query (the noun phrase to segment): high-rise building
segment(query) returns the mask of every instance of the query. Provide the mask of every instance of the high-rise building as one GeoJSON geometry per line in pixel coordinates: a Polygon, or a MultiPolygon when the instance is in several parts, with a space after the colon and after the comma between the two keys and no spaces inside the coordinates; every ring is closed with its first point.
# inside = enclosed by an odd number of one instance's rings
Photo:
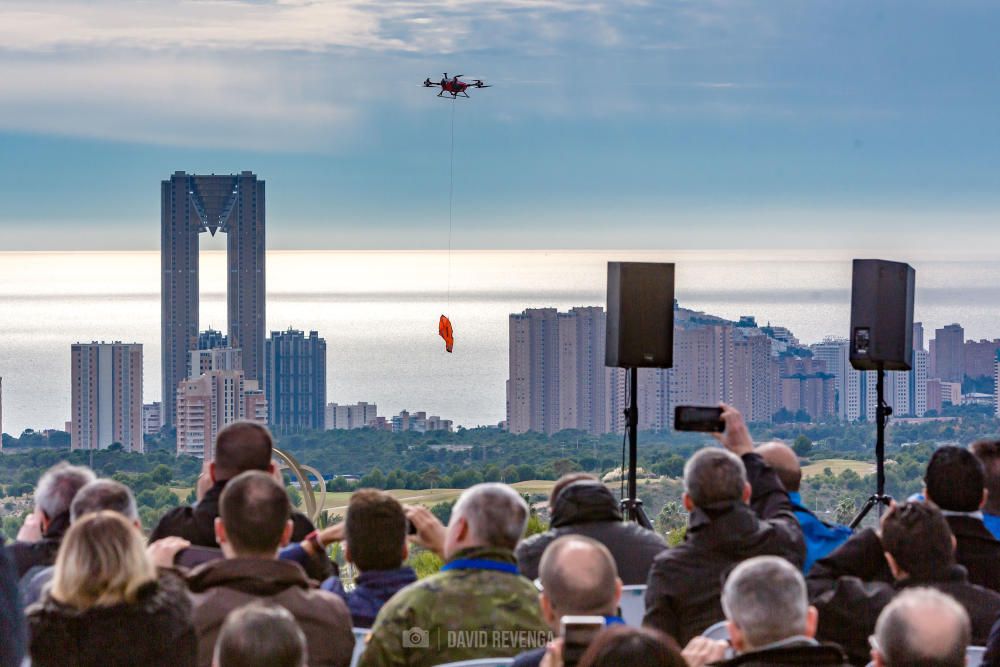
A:
{"type": "Polygon", "coordinates": [[[157,435],[161,429],[163,424],[162,417],[162,406],[161,402],[155,402],[148,404],[143,404],[142,417],[142,427],[144,435],[157,435]]]}
{"type": "Polygon", "coordinates": [[[771,338],[761,333],[744,334],[744,329],[734,329],[731,404],[742,413],[748,422],[769,422],[779,406],[775,404],[771,367],[775,363],[771,353],[771,338]]]}
{"type": "Polygon", "coordinates": [[[927,385],[930,354],[925,350],[920,349],[913,352],[913,365],[910,374],[910,388],[911,414],[916,417],[923,417],[928,410],[927,399],[927,385]]]}
{"type": "Polygon", "coordinates": [[[325,430],[347,430],[364,428],[377,418],[377,405],[373,403],[361,402],[349,405],[341,405],[334,402],[326,404],[325,413],[325,430]]]}
{"type": "Polygon", "coordinates": [[[168,424],[176,414],[175,401],[178,384],[188,373],[189,352],[199,347],[198,319],[199,315],[199,234],[206,231],[213,235],[220,230],[227,234],[227,260],[228,346],[243,350],[243,368],[248,380],[261,380],[263,375],[265,308],[265,184],[248,170],[236,175],[194,175],[179,171],[161,185],[161,319],[163,415],[168,424]]]}
{"type": "Polygon", "coordinates": [[[1000,353],[994,363],[994,390],[993,394],[994,408],[994,412],[996,416],[1000,417],[1000,353]]]}
{"type": "Polygon", "coordinates": [[[936,376],[944,381],[961,383],[964,378],[965,371],[964,356],[965,341],[964,336],[964,329],[958,324],[951,324],[935,331],[934,347],[936,376]]]}
{"type": "Polygon", "coordinates": [[[229,347],[228,342],[228,337],[222,332],[209,327],[208,329],[199,333],[197,345],[197,350],[208,350],[229,347]]]}
{"type": "Polygon", "coordinates": [[[176,391],[176,413],[175,420],[177,453],[213,460],[215,438],[226,425],[242,420],[256,421],[267,424],[267,403],[255,380],[245,380],[243,370],[232,370],[211,370],[198,376],[180,381],[176,391]]]}
{"type": "Polygon", "coordinates": [[[927,379],[926,388],[926,404],[928,412],[932,411],[939,414],[943,406],[943,402],[942,381],[936,378],[927,379]]]}
{"type": "MultiPolygon", "coordinates": [[[[884,397],[886,404],[892,407],[894,416],[907,416],[912,415],[913,405],[911,399],[911,381],[912,371],[886,371],[884,385],[884,397]]],[[[876,421],[877,395],[877,371],[865,371],[865,420],[872,422],[876,421]]]]}
{"type": "Polygon", "coordinates": [[[714,405],[722,401],[733,402],[733,361],[735,353],[733,327],[719,324],[709,324],[704,326],[686,327],[676,327],[674,334],[674,366],[670,375],[670,405],[714,405]]]}
{"type": "Polygon", "coordinates": [[[558,362],[559,420],[558,429],[577,429],[595,433],[607,433],[606,412],[606,379],[607,369],[604,363],[606,330],[606,316],[602,307],[578,307],[558,315],[558,330],[559,352],[558,362]]]}
{"type": "Polygon", "coordinates": [[[214,442],[219,430],[236,421],[245,420],[268,424],[268,403],[256,380],[247,380],[242,369],[242,350],[225,347],[212,347],[211,345],[224,345],[226,338],[219,336],[205,336],[213,331],[202,332],[209,345],[190,352],[190,375],[179,383],[177,388],[175,422],[178,454],[187,454],[210,460],[214,459],[214,442]]]}
{"type": "Polygon", "coordinates": [[[212,370],[243,370],[242,361],[242,350],[225,347],[219,348],[191,350],[188,366],[188,377],[193,378],[212,370]]]}
{"type": "Polygon", "coordinates": [[[912,330],[912,350],[924,350],[924,328],[922,322],[914,322],[912,330]]]}
{"type": "Polygon", "coordinates": [[[301,331],[290,328],[285,331],[273,331],[266,342],[265,390],[270,410],[270,419],[273,429],[282,432],[323,429],[325,424],[326,388],[326,341],[315,331],[310,331],[308,337],[301,331]]]}
{"type": "Polygon", "coordinates": [[[508,430],[514,433],[536,431],[550,433],[565,429],[580,429],[595,433],[605,433],[608,429],[608,376],[611,371],[604,366],[606,315],[601,307],[580,307],[561,314],[552,308],[529,309],[520,314],[512,314],[509,319],[509,378],[507,386],[508,430]]]}
{"type": "Polygon", "coordinates": [[[969,340],[965,342],[964,351],[964,375],[973,378],[992,377],[998,351],[1000,351],[1000,339],[989,340],[983,339],[979,341],[969,340]]]}
{"type": "Polygon", "coordinates": [[[126,451],[143,452],[142,405],[143,354],[141,344],[109,343],[75,343],[71,347],[71,382],[72,386],[71,449],[105,449],[118,442],[126,451]]]}

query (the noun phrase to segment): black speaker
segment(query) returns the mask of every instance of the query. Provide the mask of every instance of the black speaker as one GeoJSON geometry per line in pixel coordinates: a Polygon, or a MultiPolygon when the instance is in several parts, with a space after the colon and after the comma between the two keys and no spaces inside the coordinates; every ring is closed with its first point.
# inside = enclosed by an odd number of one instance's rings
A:
{"type": "Polygon", "coordinates": [[[850,363],[857,370],[876,370],[881,366],[884,370],[905,371],[911,370],[915,272],[909,264],[879,260],[857,260],[853,261],[853,270],[850,336],[850,363]]]}
{"type": "Polygon", "coordinates": [[[643,367],[672,368],[674,305],[674,282],[675,264],[669,263],[608,262],[606,366],[612,367],[635,368],[643,367]]]}

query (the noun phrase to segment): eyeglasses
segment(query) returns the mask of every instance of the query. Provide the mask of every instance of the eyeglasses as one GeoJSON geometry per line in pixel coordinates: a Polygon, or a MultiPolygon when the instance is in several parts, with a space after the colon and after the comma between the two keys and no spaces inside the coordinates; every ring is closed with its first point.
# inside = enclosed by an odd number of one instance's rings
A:
{"type": "Polygon", "coordinates": [[[878,641],[875,635],[870,635],[868,638],[868,642],[871,649],[880,653],[881,651],[878,641]]]}

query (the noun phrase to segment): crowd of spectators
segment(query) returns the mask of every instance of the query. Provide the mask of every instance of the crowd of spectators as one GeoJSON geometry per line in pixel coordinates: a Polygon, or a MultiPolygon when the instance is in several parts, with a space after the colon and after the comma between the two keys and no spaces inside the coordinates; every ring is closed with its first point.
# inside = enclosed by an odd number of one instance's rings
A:
{"type": "Polygon", "coordinates": [[[682,502],[689,514],[685,540],[671,548],[653,531],[623,520],[615,496],[594,476],[576,473],[560,478],[549,496],[551,530],[524,540],[530,509],[521,494],[503,483],[480,484],[461,493],[446,526],[422,506],[404,506],[386,492],[363,488],[351,496],[344,521],[317,531],[308,518],[295,511],[274,467],[272,435],[259,424],[238,423],[223,429],[197,488],[198,503],[167,513],[146,539],[131,490],[116,481],[96,478],[89,469],[60,464],[43,473],[36,489],[34,511],[14,542],[0,549],[0,665],[261,667],[433,665],[478,658],[511,658],[516,667],[840,665],[964,665],[970,645],[984,647],[983,664],[1000,666],[1000,544],[993,531],[1000,527],[1000,442],[980,441],[968,448],[940,447],[927,464],[922,495],[890,506],[876,527],[856,531],[826,523],[802,504],[800,460],[788,446],[774,442],[755,447],[740,413],[724,406],[721,446],[700,449],[685,464],[682,502]],[[646,585],[642,627],[628,626],[622,618],[623,586],[646,585]],[[420,579],[406,563],[411,547],[434,552],[443,562],[440,572],[420,579]],[[336,542],[357,576],[347,583],[326,552],[336,542]]]}

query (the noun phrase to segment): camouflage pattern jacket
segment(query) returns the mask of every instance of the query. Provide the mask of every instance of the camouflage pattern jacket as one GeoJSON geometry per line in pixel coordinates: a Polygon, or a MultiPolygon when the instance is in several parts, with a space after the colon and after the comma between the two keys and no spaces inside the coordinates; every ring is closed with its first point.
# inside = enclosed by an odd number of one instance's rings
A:
{"type": "MultiPolygon", "coordinates": [[[[377,617],[359,667],[382,667],[399,665],[429,667],[443,663],[477,658],[512,657],[526,650],[544,645],[550,639],[550,633],[541,616],[538,600],[538,592],[530,581],[516,573],[494,569],[447,569],[402,589],[383,606],[377,617]]],[[[468,560],[486,560],[512,570],[516,562],[511,550],[490,548],[472,548],[461,551],[445,564],[468,560]]]]}

